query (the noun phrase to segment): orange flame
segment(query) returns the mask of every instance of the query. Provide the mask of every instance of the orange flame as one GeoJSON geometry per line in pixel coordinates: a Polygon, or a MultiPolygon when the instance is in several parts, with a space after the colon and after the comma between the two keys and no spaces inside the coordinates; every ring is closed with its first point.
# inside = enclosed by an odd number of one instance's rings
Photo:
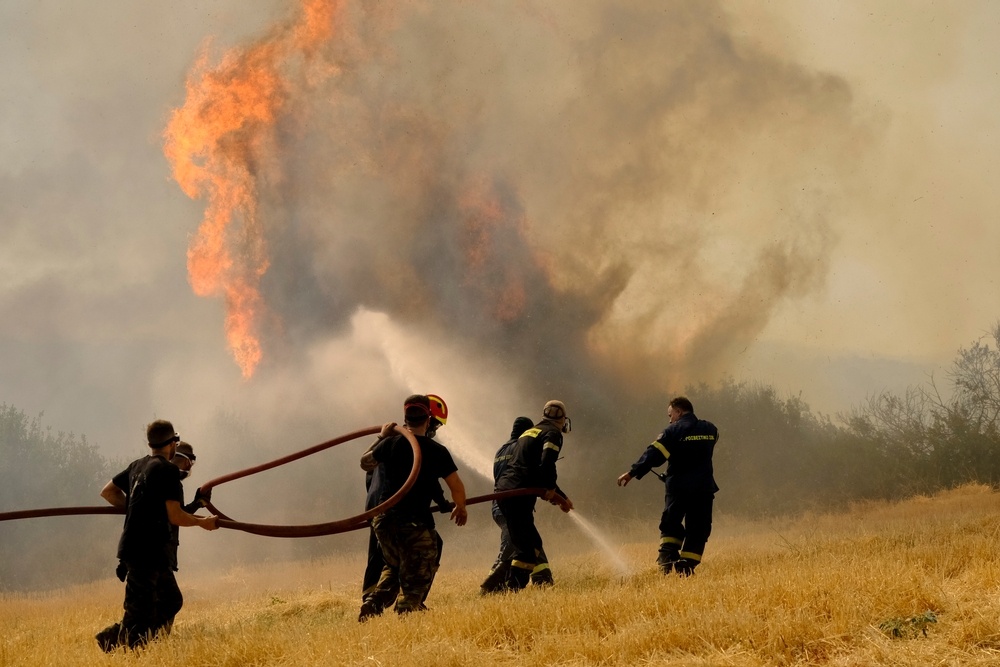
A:
{"type": "Polygon", "coordinates": [[[521,277],[497,250],[497,245],[504,234],[521,234],[525,223],[523,216],[508,211],[502,202],[495,188],[487,183],[485,179],[480,179],[466,189],[459,202],[459,208],[464,218],[465,238],[465,256],[467,268],[467,280],[482,290],[489,290],[488,301],[491,305],[491,315],[502,323],[516,320],[523,312],[526,302],[526,291],[521,277]]]}
{"type": "Polygon", "coordinates": [[[245,378],[250,378],[262,358],[259,329],[264,306],[259,284],[268,267],[265,239],[258,215],[258,182],[273,166],[275,127],[285,111],[292,91],[289,71],[303,59],[308,60],[333,34],[333,25],[344,3],[330,0],[305,0],[298,20],[271,32],[270,37],[244,49],[233,49],[224,54],[218,66],[210,66],[206,46],[187,78],[185,105],[174,110],[164,133],[164,154],[172,165],[173,175],[185,194],[194,199],[205,198],[207,202],[204,218],[188,248],[188,272],[193,291],[200,296],[223,296],[226,310],[225,325],[227,343],[245,378]],[[230,229],[235,222],[240,229],[230,229]]]}

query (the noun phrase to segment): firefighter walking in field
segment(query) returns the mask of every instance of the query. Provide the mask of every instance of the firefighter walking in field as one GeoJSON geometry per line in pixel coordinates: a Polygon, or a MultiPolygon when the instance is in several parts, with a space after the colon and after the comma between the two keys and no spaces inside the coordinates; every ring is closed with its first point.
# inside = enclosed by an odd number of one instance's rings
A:
{"type": "MultiPolygon", "coordinates": [[[[358,621],[363,621],[382,612],[395,596],[398,587],[399,597],[395,605],[396,612],[401,614],[426,609],[423,605],[439,565],[442,542],[435,528],[431,505],[439,479],[443,479],[449,488],[455,506],[450,515],[458,526],[466,525],[467,517],[465,489],[450,452],[444,446],[427,436],[432,416],[431,402],[426,395],[411,395],[404,403],[404,426],[416,437],[422,457],[420,471],[412,488],[397,504],[372,519],[372,527],[377,538],[385,564],[375,589],[362,605],[358,621]]],[[[376,504],[381,504],[402,488],[413,467],[413,450],[404,435],[392,435],[396,424],[389,422],[383,426],[378,443],[362,456],[361,467],[367,471],[379,467],[382,480],[376,504]]]]}
{"type": "Polygon", "coordinates": [[[171,526],[198,526],[207,530],[216,530],[217,516],[199,517],[184,511],[180,470],[169,461],[174,456],[179,438],[170,422],[157,419],[147,426],[148,455],[134,461],[105,485],[100,495],[115,507],[125,509],[125,519],[117,553],[125,583],[124,615],[122,620],[102,630],[96,637],[101,649],[108,653],[122,645],[133,648],[144,645],[172,621],[172,616],[182,605],[182,597],[173,574],[176,556],[171,526]]]}
{"type": "MultiPolygon", "coordinates": [[[[563,445],[563,434],[570,431],[571,425],[565,406],[561,401],[554,400],[546,403],[543,409],[543,419],[522,434],[512,446],[508,463],[495,482],[495,492],[538,487],[546,490],[542,498],[568,513],[574,506],[557,485],[556,463],[563,445]]],[[[517,591],[527,586],[535,569],[543,563],[542,539],[535,526],[533,514],[536,502],[536,495],[507,497],[498,501],[498,507],[506,524],[513,549],[513,555],[507,585],[508,590],[517,591]]]]}
{"type": "Polygon", "coordinates": [[[664,480],[666,489],[665,506],[659,527],[661,537],[657,563],[664,575],[674,571],[683,576],[690,576],[702,560],[706,543],[711,532],[714,496],[718,489],[714,479],[712,460],[715,445],[719,438],[718,429],[711,422],[697,418],[690,400],[681,396],[670,400],[667,411],[670,424],[646,449],[630,470],[618,477],[617,484],[624,487],[633,479],[640,479],[654,467],[667,464],[664,480]]]}

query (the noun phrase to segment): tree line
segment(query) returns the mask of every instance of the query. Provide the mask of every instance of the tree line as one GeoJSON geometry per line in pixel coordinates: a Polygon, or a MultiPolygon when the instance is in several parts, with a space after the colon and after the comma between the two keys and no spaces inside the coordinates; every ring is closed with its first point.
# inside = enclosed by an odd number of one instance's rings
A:
{"type": "Polygon", "coordinates": [[[1000,322],[985,335],[959,351],[942,379],[932,377],[922,386],[911,386],[901,393],[882,392],[867,398],[863,403],[837,418],[814,414],[800,397],[781,397],[772,387],[760,384],[728,382],[714,388],[699,387],[690,392],[698,397],[696,410],[726,426],[716,452],[716,470],[721,492],[718,500],[728,511],[752,516],[825,509],[860,500],[890,500],[931,493],[972,482],[1000,486],[1000,322]]]}

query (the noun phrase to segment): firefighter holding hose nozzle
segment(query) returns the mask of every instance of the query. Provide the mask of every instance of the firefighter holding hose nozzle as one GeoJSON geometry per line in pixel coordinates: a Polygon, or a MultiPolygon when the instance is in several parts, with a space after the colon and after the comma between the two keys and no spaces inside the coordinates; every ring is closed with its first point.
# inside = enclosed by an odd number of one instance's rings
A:
{"type": "MultiPolygon", "coordinates": [[[[563,434],[571,431],[571,423],[564,404],[557,400],[550,400],[543,406],[543,419],[522,434],[510,449],[510,458],[495,483],[495,492],[537,487],[547,489],[542,498],[568,512],[573,508],[573,504],[557,485],[556,463],[563,445],[563,434]]],[[[533,514],[536,502],[534,495],[503,498],[497,501],[508,531],[513,550],[513,556],[506,584],[506,590],[517,591],[526,587],[530,582],[532,573],[541,565],[547,566],[543,557],[542,539],[535,526],[533,514]]]]}
{"type": "Polygon", "coordinates": [[[640,479],[653,468],[667,463],[666,473],[662,476],[656,473],[665,483],[665,506],[659,527],[661,536],[657,563],[664,575],[675,571],[682,576],[690,576],[702,560],[705,546],[711,532],[714,495],[719,490],[714,479],[712,457],[719,435],[717,427],[709,421],[697,419],[690,399],[682,396],[671,399],[667,409],[669,424],[647,448],[629,471],[619,476],[616,483],[623,488],[633,479],[640,479]]]}
{"type": "MultiPolygon", "coordinates": [[[[488,575],[481,585],[480,590],[481,594],[501,593],[508,590],[508,583],[514,552],[505,518],[500,510],[498,501],[494,500],[491,507],[493,520],[500,529],[500,546],[498,555],[488,575]]],[[[499,479],[511,458],[511,450],[523,434],[534,426],[533,419],[522,415],[514,420],[510,437],[496,452],[494,460],[494,483],[499,479]]],[[[554,579],[543,549],[539,549],[539,562],[534,569],[530,578],[531,584],[543,586],[554,584],[554,579]]]]}

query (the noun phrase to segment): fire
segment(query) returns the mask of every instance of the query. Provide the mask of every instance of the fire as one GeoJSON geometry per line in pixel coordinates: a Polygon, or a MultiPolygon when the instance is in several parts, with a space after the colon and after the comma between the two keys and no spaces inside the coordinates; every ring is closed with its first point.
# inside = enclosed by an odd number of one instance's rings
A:
{"type": "Polygon", "coordinates": [[[520,262],[511,262],[504,254],[504,250],[515,251],[520,248],[515,244],[511,244],[506,237],[512,235],[520,239],[525,222],[523,215],[510,210],[504,205],[496,188],[484,179],[479,179],[466,189],[459,201],[459,210],[463,218],[465,235],[464,242],[467,282],[479,289],[485,291],[486,303],[491,304],[491,316],[502,322],[512,322],[522,315],[526,302],[526,291],[522,279],[517,270],[520,262]]]}
{"type": "MultiPolygon", "coordinates": [[[[306,0],[296,21],[271,32],[268,38],[245,49],[228,50],[217,65],[211,66],[206,46],[187,78],[185,105],[174,110],[164,133],[164,153],[172,166],[173,176],[188,197],[207,200],[204,217],[188,248],[187,263],[191,287],[198,296],[224,298],[226,340],[244,378],[250,378],[261,360],[260,323],[265,308],[259,285],[268,268],[267,249],[258,209],[258,185],[263,178],[273,175],[276,127],[289,107],[295,66],[307,63],[320,47],[331,39],[344,3],[330,0],[306,0]]],[[[319,70],[329,76],[332,68],[319,70]]]]}

